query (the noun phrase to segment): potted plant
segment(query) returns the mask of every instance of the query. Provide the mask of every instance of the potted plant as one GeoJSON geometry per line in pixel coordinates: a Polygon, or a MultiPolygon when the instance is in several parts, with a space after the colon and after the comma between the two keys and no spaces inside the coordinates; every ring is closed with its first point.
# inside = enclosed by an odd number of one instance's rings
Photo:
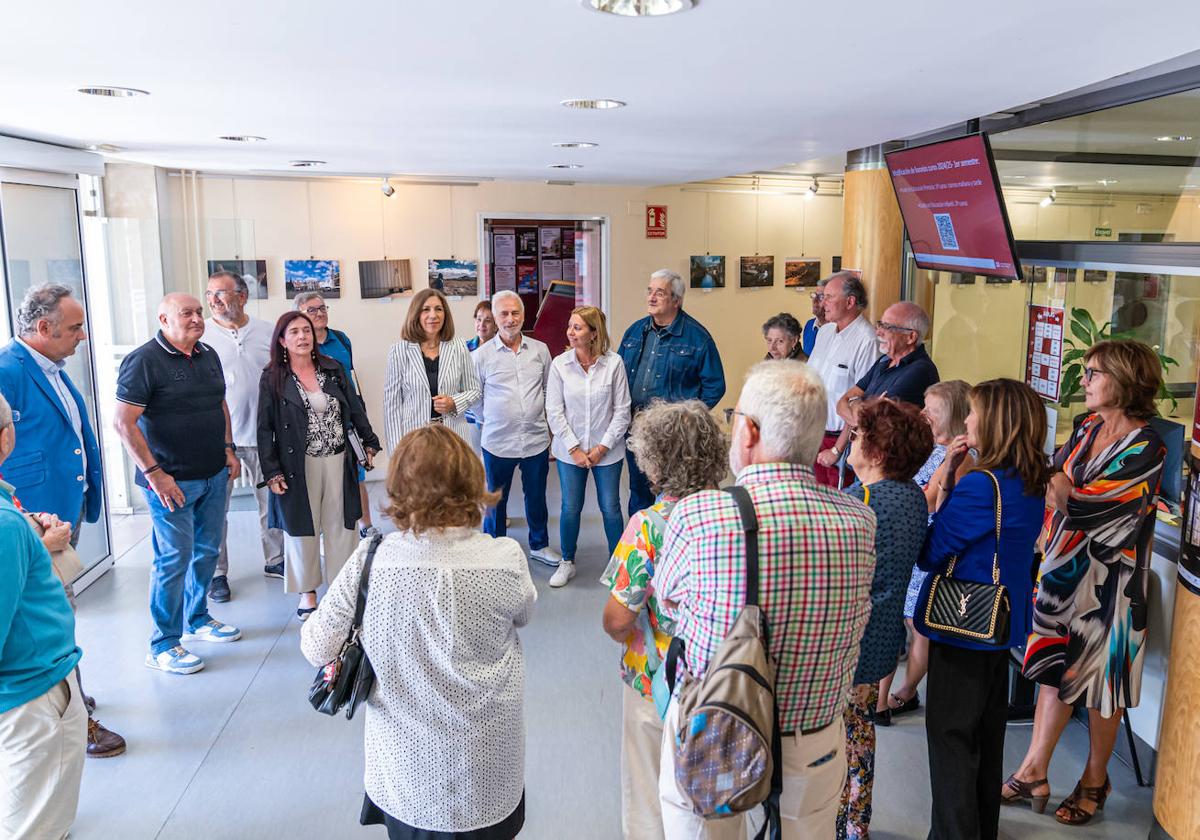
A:
{"type": "MultiPolygon", "coordinates": [[[[1063,356],[1063,367],[1060,391],[1060,405],[1066,409],[1073,397],[1082,394],[1083,360],[1090,348],[1100,341],[1128,339],[1134,338],[1130,332],[1110,332],[1112,321],[1097,326],[1095,319],[1085,308],[1071,308],[1070,334],[1076,339],[1064,338],[1064,347],[1068,348],[1063,356]]],[[[1172,415],[1178,407],[1178,402],[1167,389],[1166,378],[1170,366],[1179,364],[1176,360],[1161,353],[1157,345],[1153,349],[1157,355],[1163,370],[1163,380],[1157,399],[1170,401],[1172,415]]]]}

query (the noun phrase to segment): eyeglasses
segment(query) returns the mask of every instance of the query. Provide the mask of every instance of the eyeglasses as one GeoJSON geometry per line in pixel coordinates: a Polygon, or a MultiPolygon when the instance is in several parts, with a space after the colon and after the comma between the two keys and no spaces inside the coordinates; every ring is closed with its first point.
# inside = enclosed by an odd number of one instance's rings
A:
{"type": "Polygon", "coordinates": [[[728,424],[732,424],[734,415],[739,415],[754,423],[756,425],[760,425],[757,419],[743,412],[736,408],[727,408],[723,410],[726,423],[728,424]]]}
{"type": "Polygon", "coordinates": [[[853,442],[859,440],[861,437],[861,431],[856,427],[850,430],[849,436],[849,440],[853,442]]]}
{"type": "Polygon", "coordinates": [[[820,301],[824,299],[825,295],[819,292],[810,292],[810,298],[815,301],[820,301]]]}
{"type": "Polygon", "coordinates": [[[1085,367],[1084,372],[1084,378],[1086,382],[1090,384],[1096,374],[1106,374],[1107,372],[1099,368],[1085,367]]]}
{"type": "Polygon", "coordinates": [[[875,325],[877,330],[881,330],[889,332],[903,332],[918,333],[915,329],[892,324],[881,320],[878,320],[875,325]]]}
{"type": "Polygon", "coordinates": [[[327,313],[329,308],[327,305],[321,305],[319,306],[306,308],[300,311],[310,316],[327,313]]]}
{"type": "Polygon", "coordinates": [[[660,299],[669,297],[671,293],[668,291],[647,288],[647,297],[650,299],[660,299]]]}
{"type": "Polygon", "coordinates": [[[239,294],[238,290],[206,290],[205,295],[205,299],[219,299],[223,301],[228,300],[239,294]]]}

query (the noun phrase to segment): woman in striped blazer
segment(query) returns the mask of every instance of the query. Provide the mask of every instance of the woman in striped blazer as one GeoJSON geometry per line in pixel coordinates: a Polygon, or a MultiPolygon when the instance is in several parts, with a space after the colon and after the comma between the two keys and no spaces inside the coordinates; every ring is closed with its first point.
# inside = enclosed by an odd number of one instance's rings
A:
{"type": "Polygon", "coordinates": [[[441,422],[469,442],[468,424],[463,415],[469,407],[480,399],[481,389],[474,365],[464,342],[454,338],[454,325],[448,302],[441,291],[426,288],[415,294],[402,330],[402,340],[394,345],[389,352],[384,390],[385,433],[390,452],[408,432],[432,422],[441,422]]]}

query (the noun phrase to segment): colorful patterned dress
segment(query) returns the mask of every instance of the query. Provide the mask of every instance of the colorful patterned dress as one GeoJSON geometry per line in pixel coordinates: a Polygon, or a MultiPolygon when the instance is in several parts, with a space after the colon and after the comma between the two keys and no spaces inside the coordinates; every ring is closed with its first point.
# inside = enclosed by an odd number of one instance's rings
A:
{"type": "Polygon", "coordinates": [[[1095,413],[1087,417],[1056,456],[1055,463],[1073,482],[1065,514],[1048,509],[1044,533],[1045,557],[1041,565],[1033,621],[1023,668],[1026,678],[1058,688],[1060,701],[1096,709],[1107,718],[1139,703],[1147,620],[1147,586],[1155,519],[1155,509],[1166,449],[1158,434],[1148,425],[1135,429],[1086,461],[1087,451],[1104,423],[1095,413]]]}

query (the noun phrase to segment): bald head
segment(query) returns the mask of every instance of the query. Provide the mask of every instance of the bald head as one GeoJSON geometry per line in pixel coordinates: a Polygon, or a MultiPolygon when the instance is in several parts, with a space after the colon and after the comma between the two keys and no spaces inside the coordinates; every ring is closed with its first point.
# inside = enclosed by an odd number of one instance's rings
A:
{"type": "Polygon", "coordinates": [[[890,306],[886,309],[881,320],[876,324],[876,333],[880,352],[888,357],[894,366],[899,360],[916,350],[927,334],[930,326],[929,318],[922,308],[912,302],[902,301],[890,306]]]}
{"type": "Polygon", "coordinates": [[[201,302],[193,296],[183,292],[173,292],[164,296],[159,305],[158,318],[164,337],[179,350],[190,353],[196,343],[204,334],[204,323],[203,308],[201,302]]]}
{"type": "Polygon", "coordinates": [[[885,311],[884,320],[916,332],[919,341],[923,341],[927,336],[930,326],[928,315],[919,305],[909,301],[901,301],[891,306],[885,311]]]}

